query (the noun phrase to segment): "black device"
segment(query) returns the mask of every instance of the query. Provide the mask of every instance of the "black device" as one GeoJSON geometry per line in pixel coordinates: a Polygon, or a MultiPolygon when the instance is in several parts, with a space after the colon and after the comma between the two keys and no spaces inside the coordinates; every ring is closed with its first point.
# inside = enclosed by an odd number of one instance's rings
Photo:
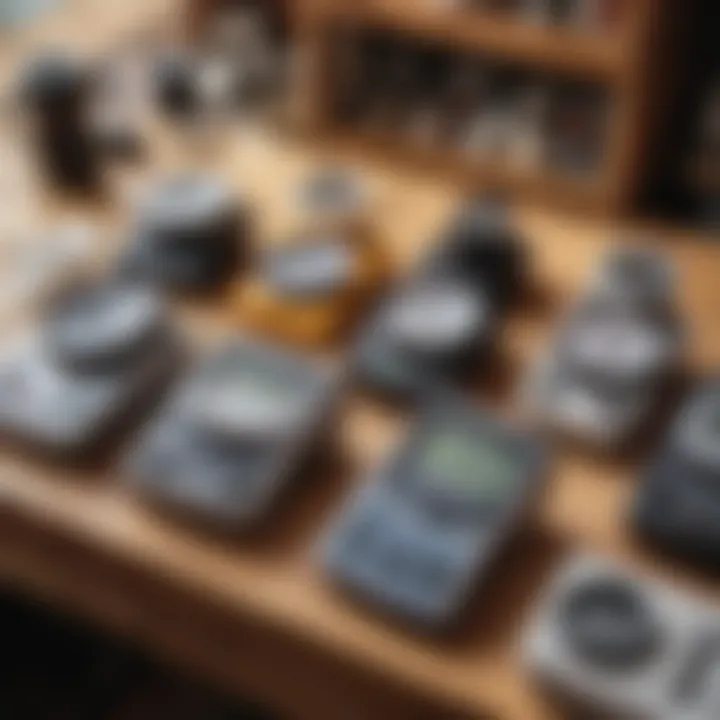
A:
{"type": "Polygon", "coordinates": [[[547,454],[542,444],[528,434],[491,418],[487,414],[456,399],[435,399],[422,415],[401,447],[352,500],[323,546],[325,568],[332,578],[353,593],[421,627],[440,629],[456,620],[476,583],[486,580],[489,568],[518,530],[539,489],[545,474],[547,454]]]}
{"type": "Polygon", "coordinates": [[[24,105],[29,112],[32,130],[43,172],[51,182],[65,189],[84,192],[97,190],[100,179],[100,154],[95,142],[89,116],[90,99],[93,88],[93,78],[91,72],[77,60],[65,54],[55,53],[40,56],[34,59],[26,69],[21,81],[21,93],[24,105]]]}
{"type": "Polygon", "coordinates": [[[93,284],[75,288],[58,300],[39,328],[5,351],[0,362],[0,432],[6,437],[55,455],[79,458],[105,448],[129,416],[151,404],[168,386],[183,358],[181,343],[158,298],[148,290],[117,284],[93,284]]]}
{"type": "Polygon", "coordinates": [[[385,303],[361,335],[355,354],[355,370],[361,382],[372,389],[390,397],[403,400],[414,400],[449,383],[466,379],[489,353],[491,339],[494,335],[495,319],[488,301],[476,292],[475,288],[459,279],[450,277],[446,279],[413,279],[385,303]]]}
{"type": "Polygon", "coordinates": [[[249,221],[247,207],[221,182],[209,176],[186,175],[173,178],[152,192],[140,210],[136,223],[135,240],[129,253],[121,263],[121,274],[128,278],[148,281],[171,290],[198,292],[212,291],[226,284],[244,263],[248,254],[249,221]]]}
{"type": "Polygon", "coordinates": [[[321,439],[326,443],[339,383],[334,374],[302,357],[257,342],[238,340],[211,354],[187,380],[128,458],[127,464],[129,479],[133,486],[154,503],[210,520],[228,528],[241,529],[261,519],[281,491],[298,473],[321,439]]]}
{"type": "Polygon", "coordinates": [[[467,377],[488,359],[500,314],[517,293],[524,273],[525,253],[519,240],[510,229],[502,208],[494,203],[476,202],[464,210],[445,236],[439,248],[430,255],[404,286],[384,303],[359,339],[355,361],[356,371],[362,382],[383,393],[403,399],[412,399],[439,387],[467,377]]]}
{"type": "Polygon", "coordinates": [[[655,546],[716,572],[720,571],[720,378],[705,383],[692,397],[681,412],[667,441],[647,469],[633,508],[632,521],[639,534],[655,546]]]}
{"type": "Polygon", "coordinates": [[[522,239],[510,220],[507,204],[497,197],[484,197],[473,200],[461,209],[446,232],[440,245],[428,263],[428,271],[433,274],[446,274],[462,278],[486,295],[499,312],[515,301],[521,292],[527,271],[528,253],[522,239]]]}

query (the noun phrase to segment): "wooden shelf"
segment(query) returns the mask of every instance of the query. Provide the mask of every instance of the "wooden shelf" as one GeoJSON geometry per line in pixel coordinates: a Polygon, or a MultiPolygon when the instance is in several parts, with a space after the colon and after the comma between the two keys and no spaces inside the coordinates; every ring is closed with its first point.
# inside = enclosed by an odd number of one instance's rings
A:
{"type": "MultiPolygon", "coordinates": [[[[528,24],[478,11],[448,9],[415,0],[295,0],[304,9],[302,27],[311,28],[304,36],[318,60],[304,96],[311,98],[316,112],[308,114],[317,124],[317,132],[323,132],[332,112],[332,84],[328,68],[334,66],[333,53],[342,52],[344,45],[337,32],[341,28],[352,32],[366,28],[382,28],[399,36],[414,37],[435,42],[451,50],[461,49],[544,73],[601,84],[607,91],[609,106],[607,136],[603,161],[598,169],[594,197],[588,202],[578,203],[575,191],[552,193],[546,189],[556,184],[552,177],[538,183],[544,190],[544,196],[559,206],[584,204],[597,210],[617,214],[628,209],[636,198],[644,161],[663,114],[659,98],[671,90],[668,81],[661,85],[656,78],[668,77],[667,67],[653,73],[660,60],[674,56],[668,49],[673,34],[669,3],[659,3],[654,0],[628,0],[626,10],[616,26],[597,34],[577,29],[528,24]]],[[[519,196],[523,196],[537,184],[516,184],[519,196]]],[[[467,174],[458,166],[457,174],[462,177],[467,174]]],[[[673,9],[676,21],[680,16],[679,10],[673,9]]],[[[590,196],[583,187],[581,195],[590,196]]],[[[453,164],[451,156],[445,165],[453,164]]],[[[199,3],[212,0],[194,0],[199,3]]]]}
{"type": "MultiPolygon", "coordinates": [[[[296,88],[299,109],[294,121],[322,134],[330,121],[332,85],[329,76],[335,61],[332,54],[344,45],[337,30],[381,29],[403,36],[427,41],[453,49],[459,49],[538,72],[600,84],[606,89],[609,102],[607,142],[592,193],[584,181],[579,189],[549,177],[535,182],[511,182],[519,196],[540,196],[559,206],[581,206],[616,215],[628,210],[637,198],[645,160],[663,122],[663,97],[672,93],[670,58],[676,57],[672,45],[682,21],[682,11],[667,0],[627,0],[624,11],[613,26],[598,32],[583,29],[528,22],[487,12],[444,7],[429,0],[281,0],[288,3],[292,12],[298,56],[311,68],[296,88]],[[568,192],[550,192],[551,187],[570,187],[568,192]]],[[[195,26],[220,0],[187,0],[194,11],[195,26]]],[[[457,176],[463,180],[469,175],[449,150],[447,158],[435,166],[450,168],[455,163],[457,176]]],[[[503,187],[509,186],[503,179],[508,173],[492,171],[480,174],[482,184],[496,176],[503,187]]],[[[394,156],[403,156],[402,148],[394,156]]]]}
{"type": "Polygon", "coordinates": [[[624,70],[621,36],[607,36],[529,24],[483,15],[480,11],[444,10],[416,0],[358,0],[358,2],[330,3],[327,15],[354,24],[370,25],[462,47],[514,62],[529,64],[537,68],[600,79],[616,79],[624,70]]]}
{"type": "Polygon", "coordinates": [[[382,162],[391,159],[428,174],[439,175],[467,187],[470,192],[489,187],[510,194],[518,194],[541,203],[550,203],[558,197],[564,197],[566,206],[580,210],[597,209],[603,206],[601,199],[605,190],[599,183],[596,173],[566,173],[541,167],[525,168],[500,161],[472,160],[464,156],[460,150],[455,153],[442,147],[422,147],[399,139],[393,134],[357,132],[329,126],[324,133],[327,145],[357,157],[370,154],[374,160],[382,162]]]}

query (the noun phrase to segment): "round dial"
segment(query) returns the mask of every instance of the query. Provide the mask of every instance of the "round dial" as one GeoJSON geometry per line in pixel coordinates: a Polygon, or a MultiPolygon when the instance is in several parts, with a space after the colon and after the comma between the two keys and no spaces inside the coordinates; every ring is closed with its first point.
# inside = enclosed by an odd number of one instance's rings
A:
{"type": "Polygon", "coordinates": [[[351,278],[353,266],[353,254],[348,244],[341,237],[322,239],[274,252],[267,257],[266,270],[271,284],[281,294],[300,297],[316,297],[330,294],[347,284],[351,278]]]}
{"type": "Polygon", "coordinates": [[[658,623],[640,590],[627,582],[612,578],[600,578],[585,583],[571,592],[561,607],[561,621],[567,641],[578,656],[590,664],[613,670],[624,670],[645,665],[655,656],[661,638],[658,623]]]}
{"type": "Polygon", "coordinates": [[[161,305],[157,297],[150,292],[136,288],[114,286],[86,288],[65,299],[47,321],[44,330],[45,343],[62,365],[76,372],[114,372],[124,368],[144,349],[160,327],[162,315],[161,305]]]}
{"type": "Polygon", "coordinates": [[[386,327],[402,344],[413,351],[435,353],[452,351],[470,342],[478,333],[478,329],[488,321],[488,310],[477,294],[463,285],[455,282],[438,282],[414,287],[400,296],[389,309],[386,318],[386,327]]]}

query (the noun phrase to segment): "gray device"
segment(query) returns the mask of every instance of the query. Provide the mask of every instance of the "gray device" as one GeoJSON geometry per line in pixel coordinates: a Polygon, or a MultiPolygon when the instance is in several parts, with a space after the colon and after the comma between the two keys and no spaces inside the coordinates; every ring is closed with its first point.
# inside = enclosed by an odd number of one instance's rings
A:
{"type": "Polygon", "coordinates": [[[165,388],[180,365],[183,355],[180,339],[168,317],[160,299],[149,290],[118,284],[103,284],[78,286],[58,300],[39,327],[35,328],[6,350],[0,360],[0,433],[8,438],[53,454],[78,456],[98,450],[122,426],[123,420],[165,388]]]}
{"type": "Polygon", "coordinates": [[[635,434],[658,405],[668,382],[680,366],[683,343],[682,327],[675,311],[671,271],[661,256],[647,251],[630,248],[611,253],[605,260],[590,290],[564,323],[553,346],[538,362],[525,387],[526,399],[532,411],[548,424],[564,433],[601,446],[623,445],[635,434]]]}
{"type": "Polygon", "coordinates": [[[355,595],[423,630],[439,630],[457,620],[476,583],[485,580],[491,565],[518,530],[540,488],[545,474],[546,451],[534,438],[493,419],[461,401],[444,399],[434,400],[417,421],[404,444],[350,502],[322,546],[323,563],[330,578],[355,595]]]}
{"type": "Polygon", "coordinates": [[[129,456],[126,464],[130,484],[155,503],[231,527],[242,528],[261,518],[281,491],[301,469],[302,462],[316,449],[320,438],[326,441],[340,387],[337,374],[304,358],[256,341],[236,340],[209,355],[185,382],[129,456]]]}
{"type": "Polygon", "coordinates": [[[472,374],[488,356],[497,323],[490,301],[465,280],[449,274],[445,277],[412,278],[385,301],[360,334],[355,348],[354,363],[357,376],[364,385],[384,396],[414,401],[420,399],[429,392],[463,379],[472,374]]]}
{"type": "Polygon", "coordinates": [[[559,571],[540,601],[523,643],[524,660],[531,672],[568,710],[580,713],[578,717],[614,720],[710,720],[720,716],[720,689],[716,682],[720,676],[720,614],[660,583],[635,577],[632,572],[603,559],[584,554],[571,557],[559,571]]]}

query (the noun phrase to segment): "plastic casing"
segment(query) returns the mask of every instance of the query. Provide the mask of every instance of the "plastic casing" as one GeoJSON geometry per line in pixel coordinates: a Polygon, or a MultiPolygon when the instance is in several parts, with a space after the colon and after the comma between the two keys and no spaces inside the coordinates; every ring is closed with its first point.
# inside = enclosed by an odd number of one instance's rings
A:
{"type": "Polygon", "coordinates": [[[127,483],[151,501],[209,520],[229,528],[243,528],[261,519],[284,487],[290,483],[321,437],[326,438],[340,390],[341,378],[337,373],[316,365],[304,358],[255,341],[239,340],[230,343],[205,358],[165,407],[125,460],[127,483]],[[291,377],[306,395],[302,417],[290,431],[266,444],[239,443],[234,447],[230,463],[209,444],[202,442],[197,428],[187,421],[185,402],[188,395],[218,360],[228,356],[235,357],[240,364],[245,357],[260,360],[269,371],[291,377]]]}
{"type": "Polygon", "coordinates": [[[546,474],[547,454],[544,447],[533,438],[496,422],[483,412],[460,403],[440,401],[428,408],[390,460],[377,471],[348,502],[320,547],[322,562],[329,577],[351,593],[410,624],[426,630],[443,629],[457,620],[475,585],[484,580],[491,566],[520,527],[533,504],[546,474]],[[494,442],[501,443],[521,461],[517,487],[493,509],[464,506],[449,512],[442,493],[431,493],[414,484],[414,462],[427,436],[435,427],[449,423],[454,426],[460,423],[494,442]]]}

